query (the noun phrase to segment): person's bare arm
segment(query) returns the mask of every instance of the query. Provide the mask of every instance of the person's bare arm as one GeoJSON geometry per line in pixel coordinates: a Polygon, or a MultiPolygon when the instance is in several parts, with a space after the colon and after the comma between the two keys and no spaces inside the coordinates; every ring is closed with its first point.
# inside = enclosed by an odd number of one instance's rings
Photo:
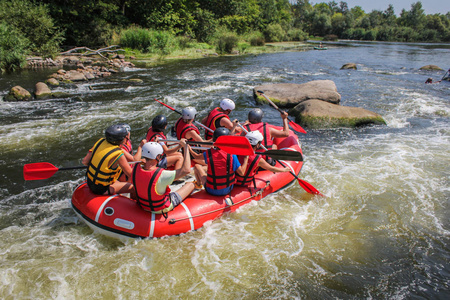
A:
{"type": "Polygon", "coordinates": [[[184,146],[184,157],[183,164],[181,168],[176,170],[175,180],[183,177],[189,174],[190,172],[191,164],[191,160],[190,156],[189,151],[190,148],[188,144],[186,144],[186,139],[181,139],[180,142],[180,146],[181,144],[183,148],[184,146]]]}
{"type": "Polygon", "coordinates": [[[250,157],[246,156],[245,157],[243,163],[241,165],[236,171],[240,176],[245,176],[245,171],[246,173],[248,162],[248,158],[250,157]]]}
{"type": "Polygon", "coordinates": [[[270,165],[266,160],[262,159],[258,162],[258,167],[260,167],[266,170],[273,172],[289,172],[290,170],[291,169],[287,167],[281,168],[270,165]]]}
{"type": "Polygon", "coordinates": [[[284,137],[288,137],[289,135],[289,130],[288,119],[288,114],[287,112],[283,112],[281,113],[280,113],[283,120],[283,130],[278,130],[274,128],[270,128],[270,133],[271,137],[279,138],[284,137]]]}

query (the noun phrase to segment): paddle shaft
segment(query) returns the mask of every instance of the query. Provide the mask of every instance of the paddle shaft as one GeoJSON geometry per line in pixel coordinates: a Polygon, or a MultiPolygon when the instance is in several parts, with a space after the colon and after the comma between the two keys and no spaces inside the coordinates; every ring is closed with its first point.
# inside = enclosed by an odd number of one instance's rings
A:
{"type": "MultiPolygon", "coordinates": [[[[287,118],[289,122],[289,125],[295,130],[306,134],[306,131],[299,125],[294,122],[288,117],[287,118]]],[[[263,91],[258,91],[260,90],[256,91],[261,94],[273,107],[281,113],[285,112],[283,111],[274,103],[270,100],[270,98],[265,95],[263,91]]]]}
{"type": "MultiPolygon", "coordinates": [[[[173,108],[166,104],[160,101],[155,98],[154,99],[154,100],[166,107],[181,115],[182,115],[182,113],[174,108],[173,108]]],[[[209,132],[214,132],[213,130],[199,122],[194,120],[195,124],[196,124],[202,127],[206,130],[211,131],[209,132]]]]}

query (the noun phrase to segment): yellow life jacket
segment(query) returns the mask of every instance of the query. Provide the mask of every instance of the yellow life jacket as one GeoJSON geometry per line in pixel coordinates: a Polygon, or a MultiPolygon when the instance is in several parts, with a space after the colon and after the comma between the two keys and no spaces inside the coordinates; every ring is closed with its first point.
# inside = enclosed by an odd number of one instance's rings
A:
{"type": "Polygon", "coordinates": [[[101,138],[103,139],[98,140],[94,146],[93,149],[92,157],[88,165],[87,173],[86,174],[87,178],[95,184],[99,184],[101,185],[108,186],[115,182],[120,175],[121,168],[119,165],[115,168],[111,168],[123,154],[123,150],[119,146],[108,143],[105,138],[101,138]],[[112,163],[108,162],[112,161],[112,163]]]}

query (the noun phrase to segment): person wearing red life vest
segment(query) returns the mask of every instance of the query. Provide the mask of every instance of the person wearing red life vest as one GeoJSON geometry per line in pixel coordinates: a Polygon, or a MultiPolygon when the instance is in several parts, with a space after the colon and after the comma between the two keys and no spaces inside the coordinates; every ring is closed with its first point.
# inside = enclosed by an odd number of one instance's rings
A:
{"type": "Polygon", "coordinates": [[[120,146],[125,143],[128,133],[126,129],[121,125],[116,124],[108,127],[105,131],[105,137],[98,140],[82,160],[83,165],[88,166],[86,174],[87,184],[90,189],[94,194],[101,195],[111,195],[119,193],[133,193],[133,187],[130,182],[123,182],[117,181],[122,171],[130,178],[132,169],[128,163],[123,150],[120,146]]]}
{"type": "MultiPolygon", "coordinates": [[[[183,163],[183,154],[177,151],[183,147],[179,144],[173,147],[168,148],[164,142],[159,142],[165,152],[163,158],[159,161],[158,166],[163,168],[167,170],[167,167],[174,166],[174,169],[180,169],[183,163]]],[[[167,139],[164,133],[168,123],[167,118],[163,115],[156,115],[152,121],[152,126],[148,130],[146,137],[147,142],[158,142],[159,139],[167,139]]]]}
{"type": "MultiPolygon", "coordinates": [[[[260,167],[261,168],[273,172],[288,172],[291,170],[287,167],[282,167],[284,168],[276,167],[271,165],[265,160],[261,154],[256,153],[256,150],[261,147],[261,144],[263,140],[263,135],[258,131],[251,131],[246,134],[246,138],[248,139],[254,150],[255,154],[248,157],[248,165],[243,176],[236,174],[236,185],[243,186],[249,186],[253,183],[256,187],[256,185],[254,181],[254,177],[260,167]]],[[[245,156],[238,155],[239,162],[243,162],[245,156]]]]}
{"type": "Polygon", "coordinates": [[[124,150],[124,154],[127,159],[127,161],[136,161],[140,159],[141,155],[141,149],[143,145],[147,142],[145,139],[141,141],[135,154],[133,156],[133,149],[131,141],[131,126],[125,123],[121,123],[117,125],[123,126],[126,129],[128,133],[126,137],[126,142],[120,145],[120,147],[124,150]]]}
{"type": "MultiPolygon", "coordinates": [[[[220,106],[213,109],[206,117],[202,119],[201,123],[214,131],[216,129],[220,127],[224,127],[229,129],[231,133],[229,134],[233,135],[236,130],[240,130],[235,126],[237,125],[236,120],[233,122],[230,120],[229,115],[231,111],[235,109],[235,104],[233,100],[226,98],[220,102],[220,106]]],[[[212,138],[213,133],[205,129],[205,139],[208,140],[212,138]]]]}
{"type": "Polygon", "coordinates": [[[268,123],[261,121],[264,115],[263,111],[259,108],[255,108],[250,110],[248,114],[248,119],[243,125],[247,130],[248,132],[252,131],[257,130],[262,134],[264,139],[263,144],[268,150],[277,148],[273,143],[273,138],[289,137],[288,113],[282,111],[280,114],[283,121],[283,128],[284,129],[280,130],[270,127],[268,123]]]}
{"type": "MultiPolygon", "coordinates": [[[[231,155],[218,148],[212,148],[199,155],[206,164],[206,172],[204,166],[199,165],[195,165],[194,169],[197,182],[198,182],[205,186],[205,190],[212,195],[220,196],[229,194],[234,186],[236,173],[244,177],[244,172],[247,167],[248,156],[244,157],[242,164],[239,161],[236,155],[231,155]]],[[[231,134],[227,128],[219,127],[214,132],[213,137],[213,141],[216,141],[219,136],[231,134]]]]}
{"type": "MultiPolygon", "coordinates": [[[[176,135],[178,140],[185,138],[189,141],[204,142],[197,127],[193,123],[195,119],[197,112],[194,107],[187,107],[182,109],[182,116],[178,120],[175,125],[175,129],[176,135]]],[[[202,164],[201,160],[193,157],[193,162],[196,164],[202,164]]],[[[195,155],[191,148],[191,155],[195,155]]]]}
{"type": "Polygon", "coordinates": [[[172,192],[169,186],[173,181],[185,176],[190,173],[190,166],[191,162],[188,153],[188,146],[185,139],[181,139],[180,143],[185,149],[184,161],[181,168],[173,171],[163,169],[157,166],[163,155],[163,148],[159,143],[153,142],[149,142],[144,145],[142,151],[142,157],[145,161],[143,166],[139,165],[135,165],[132,172],[132,180],[135,191],[135,197],[139,205],[145,210],[157,214],[166,214],[178,205],[191,194],[195,186],[195,182],[188,182],[176,191],[172,192]]]}

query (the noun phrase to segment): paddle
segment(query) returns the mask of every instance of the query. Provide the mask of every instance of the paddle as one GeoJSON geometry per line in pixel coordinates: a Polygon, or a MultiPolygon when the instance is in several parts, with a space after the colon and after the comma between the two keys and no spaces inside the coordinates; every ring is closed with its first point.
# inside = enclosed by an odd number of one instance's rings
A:
{"type": "MultiPolygon", "coordinates": [[[[306,135],[306,132],[301,126],[294,122],[290,119],[288,117],[288,123],[291,127],[293,129],[298,132],[305,133],[306,135]]],[[[261,94],[271,105],[281,113],[284,112],[280,110],[277,105],[270,100],[264,93],[263,91],[258,90],[257,92],[261,94]]]]}
{"type": "MultiPolygon", "coordinates": [[[[39,162],[35,163],[25,164],[23,168],[23,174],[25,180],[40,180],[47,179],[53,176],[57,171],[69,170],[80,169],[84,169],[88,166],[80,166],[70,167],[58,168],[52,164],[47,162],[39,162]]],[[[131,164],[140,163],[140,161],[135,161],[133,162],[128,162],[131,164]]]]}
{"type": "Polygon", "coordinates": [[[442,81],[450,71],[450,68],[444,75],[441,79],[440,81],[442,81]]]}
{"type": "MultiPolygon", "coordinates": [[[[290,174],[295,177],[302,188],[308,193],[318,195],[325,197],[322,193],[321,193],[314,187],[309,183],[304,180],[300,179],[296,174],[291,171],[289,171],[290,174]]],[[[260,154],[266,154],[266,152],[273,151],[275,150],[267,150],[267,148],[263,145],[261,143],[262,148],[267,151],[263,153],[260,154]]],[[[284,167],[286,167],[287,166],[280,161],[281,160],[275,159],[278,163],[279,163],[284,167]]],[[[248,132],[241,124],[237,124],[244,130],[244,132],[248,133],[248,132]]],[[[295,152],[293,151],[284,151],[287,152],[295,152]]]]}
{"type": "MultiPolygon", "coordinates": [[[[243,136],[233,136],[226,135],[222,136],[219,136],[215,142],[206,142],[188,141],[187,144],[198,145],[209,145],[217,147],[226,152],[230,154],[245,155],[253,155],[254,153],[253,149],[247,138],[243,136]]],[[[163,142],[179,142],[179,140],[157,140],[163,142]]]]}
{"type": "Polygon", "coordinates": [[[263,152],[255,152],[258,154],[265,155],[263,156],[268,156],[276,160],[283,159],[281,160],[296,161],[303,161],[303,157],[301,153],[296,151],[292,151],[280,150],[273,149],[263,152]]]}
{"type": "MultiPolygon", "coordinates": [[[[166,107],[181,115],[182,115],[182,113],[174,108],[173,108],[166,104],[160,101],[155,98],[154,99],[154,100],[166,107]]],[[[209,132],[214,132],[214,130],[213,130],[199,122],[194,120],[195,124],[196,124],[202,127],[206,130],[211,131],[209,132]]]]}

